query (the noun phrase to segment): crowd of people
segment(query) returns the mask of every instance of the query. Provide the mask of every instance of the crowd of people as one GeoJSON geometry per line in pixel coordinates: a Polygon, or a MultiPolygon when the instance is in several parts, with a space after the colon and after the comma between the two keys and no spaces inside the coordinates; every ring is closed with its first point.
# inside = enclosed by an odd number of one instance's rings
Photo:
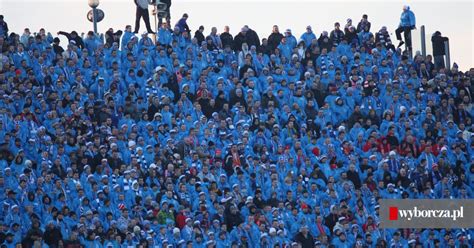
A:
{"type": "Polygon", "coordinates": [[[333,30],[316,34],[310,25],[298,39],[289,28],[282,34],[276,24],[268,38],[260,39],[255,31],[245,25],[234,38],[227,26],[220,35],[214,26],[208,33],[203,26],[193,33],[186,24],[188,15],[184,15],[172,30],[166,22],[159,28],[155,42],[146,33],[137,37],[129,25],[122,31],[109,29],[102,38],[91,31],[82,37],[76,32],[58,32],[70,41],[63,46],[58,38],[42,29],[34,36],[28,28],[21,34],[11,32],[1,15],[0,27],[0,247],[256,247],[472,247],[474,229],[384,229],[380,227],[379,200],[384,198],[407,199],[472,199],[474,180],[473,71],[461,72],[455,64],[450,70],[433,64],[431,55],[409,54],[392,44],[387,26],[375,31],[365,14],[356,27],[349,18],[343,28],[336,22],[333,30]]]}

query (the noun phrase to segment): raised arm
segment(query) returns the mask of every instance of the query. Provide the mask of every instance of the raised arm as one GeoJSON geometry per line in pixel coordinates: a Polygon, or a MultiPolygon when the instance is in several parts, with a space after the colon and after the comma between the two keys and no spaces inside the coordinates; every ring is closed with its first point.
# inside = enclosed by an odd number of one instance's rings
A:
{"type": "Polygon", "coordinates": [[[62,31],[60,31],[56,34],[61,35],[63,35],[67,37],[68,40],[72,39],[71,38],[71,37],[70,33],[62,31]]]}

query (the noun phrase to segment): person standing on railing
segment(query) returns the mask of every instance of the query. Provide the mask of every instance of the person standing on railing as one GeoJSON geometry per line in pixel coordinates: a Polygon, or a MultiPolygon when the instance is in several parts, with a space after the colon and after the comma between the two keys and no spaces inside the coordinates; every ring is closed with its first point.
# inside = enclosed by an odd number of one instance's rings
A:
{"type": "Polygon", "coordinates": [[[414,13],[411,11],[409,6],[405,6],[404,5],[402,14],[401,14],[399,27],[395,30],[397,39],[398,40],[400,41],[398,47],[401,47],[406,41],[406,45],[407,49],[411,50],[412,46],[411,37],[411,30],[416,28],[416,22],[414,13]],[[405,42],[401,39],[401,34],[403,31],[404,35],[405,42]]]}
{"type": "Polygon", "coordinates": [[[444,57],[446,55],[445,48],[445,43],[448,39],[447,37],[443,37],[439,31],[436,31],[433,35],[431,39],[433,48],[433,54],[435,67],[436,69],[445,68],[445,64],[444,57]]]}
{"type": "Polygon", "coordinates": [[[140,19],[143,17],[147,30],[148,33],[152,34],[156,33],[151,29],[148,8],[148,4],[149,4],[147,0],[134,0],[134,1],[136,5],[136,11],[135,28],[134,33],[138,33],[140,28],[140,19]]]}

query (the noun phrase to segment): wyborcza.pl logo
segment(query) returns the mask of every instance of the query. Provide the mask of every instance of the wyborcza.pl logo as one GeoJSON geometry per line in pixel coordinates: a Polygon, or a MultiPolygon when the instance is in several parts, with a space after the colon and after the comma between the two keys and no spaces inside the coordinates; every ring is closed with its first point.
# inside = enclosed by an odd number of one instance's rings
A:
{"type": "Polygon", "coordinates": [[[381,222],[380,224],[382,228],[474,228],[474,217],[469,215],[474,212],[474,200],[410,200],[406,199],[402,200],[390,199],[385,199],[380,201],[380,210],[379,215],[381,222]]]}
{"type": "Polygon", "coordinates": [[[464,209],[462,206],[457,210],[422,210],[415,207],[412,209],[400,209],[397,207],[391,206],[393,207],[389,207],[389,220],[394,221],[398,220],[400,215],[400,218],[406,218],[407,220],[411,220],[415,218],[446,218],[451,219],[454,221],[459,218],[464,218],[464,209]]]}

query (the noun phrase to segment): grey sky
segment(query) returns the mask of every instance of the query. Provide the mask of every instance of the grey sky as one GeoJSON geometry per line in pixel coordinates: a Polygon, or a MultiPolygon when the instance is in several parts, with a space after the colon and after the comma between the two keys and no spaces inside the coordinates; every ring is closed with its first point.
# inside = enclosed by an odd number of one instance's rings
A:
{"type": "MultiPolygon", "coordinates": [[[[474,6],[473,1],[334,1],[278,1],[260,0],[256,2],[245,0],[219,1],[173,0],[172,9],[172,21],[173,25],[184,12],[188,13],[190,17],[188,23],[193,31],[200,25],[205,25],[205,33],[209,33],[212,26],[216,26],[220,33],[225,25],[229,25],[234,36],[245,23],[258,32],[260,38],[266,37],[270,34],[272,25],[278,24],[281,31],[290,27],[297,38],[304,32],[307,25],[311,25],[318,36],[323,30],[331,31],[334,22],[339,21],[343,26],[347,18],[351,18],[356,25],[363,14],[368,14],[369,19],[372,23],[372,32],[378,31],[384,24],[392,34],[392,40],[396,40],[394,31],[398,25],[403,4],[409,5],[416,15],[418,29],[413,32],[414,50],[420,50],[419,26],[426,25],[427,49],[431,54],[431,34],[437,30],[450,38],[451,49],[451,62],[457,62],[462,70],[467,70],[474,66],[474,53],[472,44],[474,44],[474,6]]],[[[92,24],[86,20],[86,14],[89,9],[86,0],[0,0],[0,9],[12,31],[22,33],[23,28],[28,27],[34,32],[43,27],[54,34],[59,30],[85,32],[92,29],[92,24]]],[[[105,19],[99,25],[99,31],[104,32],[106,28],[123,29],[126,24],[134,24],[135,5],[132,0],[101,0],[100,7],[105,13],[105,19]]],[[[143,22],[140,30],[145,31],[143,22]]]]}

